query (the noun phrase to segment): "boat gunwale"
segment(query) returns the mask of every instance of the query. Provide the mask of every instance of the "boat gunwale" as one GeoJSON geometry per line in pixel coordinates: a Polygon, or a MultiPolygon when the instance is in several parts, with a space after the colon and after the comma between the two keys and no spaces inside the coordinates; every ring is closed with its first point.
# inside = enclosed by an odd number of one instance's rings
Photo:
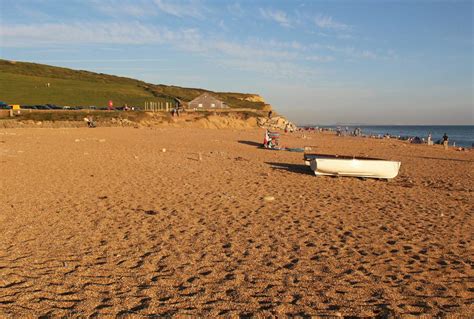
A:
{"type": "Polygon", "coordinates": [[[340,155],[334,154],[325,154],[309,153],[305,153],[304,156],[304,160],[307,161],[311,161],[311,160],[320,158],[321,159],[332,159],[353,160],[366,160],[385,161],[397,162],[399,161],[395,161],[379,158],[364,157],[358,156],[340,155]]]}

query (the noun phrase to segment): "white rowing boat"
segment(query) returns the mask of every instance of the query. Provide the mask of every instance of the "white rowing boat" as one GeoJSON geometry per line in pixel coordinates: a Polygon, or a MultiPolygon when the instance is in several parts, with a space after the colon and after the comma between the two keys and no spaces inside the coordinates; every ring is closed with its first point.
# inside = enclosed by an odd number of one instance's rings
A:
{"type": "Polygon", "coordinates": [[[306,165],[310,166],[316,175],[343,176],[348,176],[368,178],[391,179],[397,176],[400,168],[401,162],[395,161],[390,161],[381,159],[332,155],[318,154],[305,154],[304,158],[306,165]]]}

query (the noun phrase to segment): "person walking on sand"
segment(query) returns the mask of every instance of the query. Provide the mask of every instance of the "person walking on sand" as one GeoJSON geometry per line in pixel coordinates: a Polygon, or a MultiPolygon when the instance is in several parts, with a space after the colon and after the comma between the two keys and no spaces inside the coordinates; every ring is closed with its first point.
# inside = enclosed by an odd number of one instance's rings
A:
{"type": "Polygon", "coordinates": [[[443,138],[443,145],[445,150],[449,149],[448,148],[449,138],[446,133],[444,133],[443,138]]]}
{"type": "Polygon", "coordinates": [[[429,145],[433,145],[432,136],[431,132],[430,134],[429,132],[427,139],[427,144],[429,145]]]}

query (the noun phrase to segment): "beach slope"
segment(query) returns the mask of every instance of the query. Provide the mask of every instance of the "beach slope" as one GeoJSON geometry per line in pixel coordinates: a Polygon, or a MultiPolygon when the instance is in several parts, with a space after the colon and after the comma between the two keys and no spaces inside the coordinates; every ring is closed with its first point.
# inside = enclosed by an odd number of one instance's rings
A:
{"type": "Polygon", "coordinates": [[[472,316],[473,288],[472,284],[473,182],[474,154],[389,140],[377,140],[308,133],[282,134],[282,143],[289,147],[313,146],[313,152],[386,158],[403,162],[399,176],[390,182],[349,178],[316,177],[304,164],[302,153],[264,150],[258,147],[263,138],[263,129],[236,130],[226,129],[170,128],[136,128],[0,129],[1,196],[0,207],[0,317],[47,316],[197,316],[268,315],[287,316],[419,316],[472,316]]]}

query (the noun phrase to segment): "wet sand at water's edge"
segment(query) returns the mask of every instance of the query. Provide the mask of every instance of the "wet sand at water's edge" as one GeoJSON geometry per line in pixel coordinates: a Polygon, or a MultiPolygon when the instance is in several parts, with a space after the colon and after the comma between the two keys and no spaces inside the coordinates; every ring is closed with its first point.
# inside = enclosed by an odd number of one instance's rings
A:
{"type": "Polygon", "coordinates": [[[297,316],[405,316],[414,315],[468,317],[473,315],[474,286],[472,265],[474,152],[443,151],[439,146],[410,145],[400,141],[345,138],[319,134],[283,134],[282,143],[290,147],[314,146],[313,151],[327,154],[358,155],[400,160],[402,164],[399,176],[390,182],[349,178],[315,177],[303,161],[302,153],[258,149],[257,143],[263,140],[263,130],[154,129],[108,128],[84,129],[0,129],[1,198],[0,205],[0,317],[44,316],[129,316],[133,317],[187,315],[206,316],[260,315],[297,316]],[[273,196],[275,201],[263,202],[264,196],[273,196]]]}

